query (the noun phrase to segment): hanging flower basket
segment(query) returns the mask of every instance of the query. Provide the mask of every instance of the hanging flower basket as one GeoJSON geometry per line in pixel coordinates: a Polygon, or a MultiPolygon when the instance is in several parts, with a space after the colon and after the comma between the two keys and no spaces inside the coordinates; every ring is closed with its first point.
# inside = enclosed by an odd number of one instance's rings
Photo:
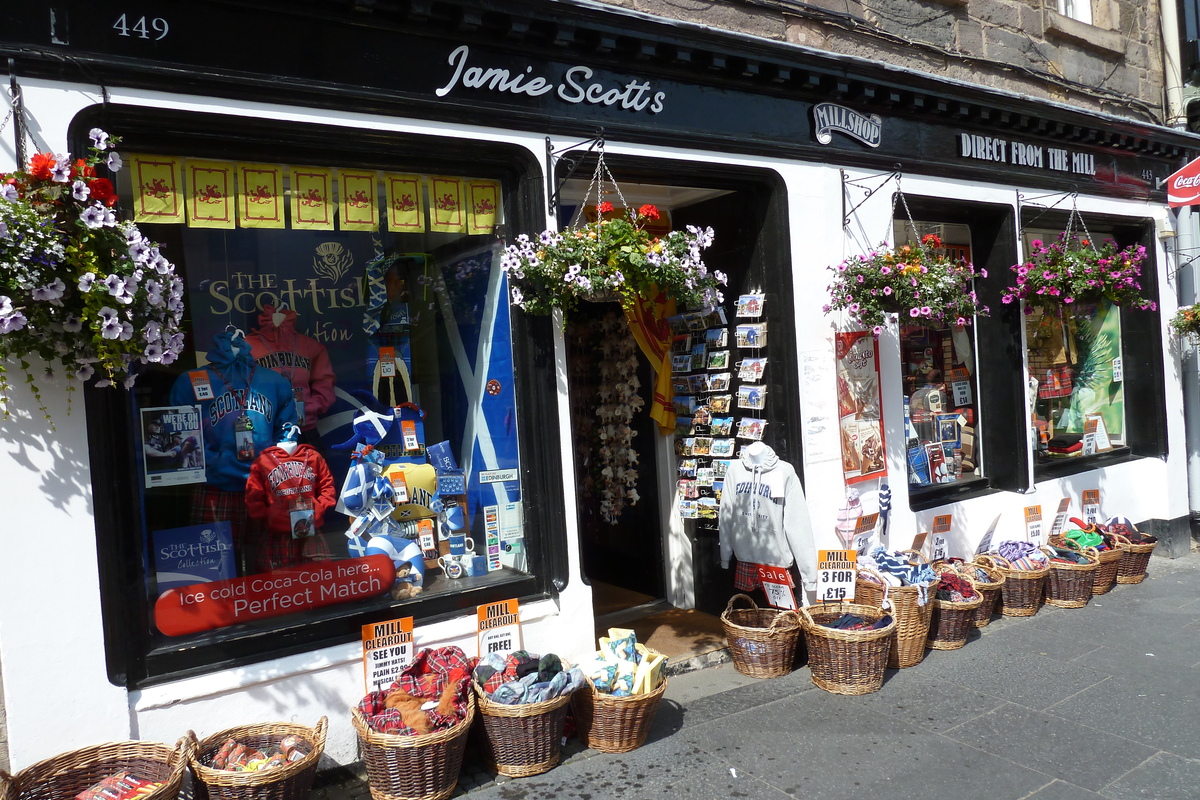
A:
{"type": "Polygon", "coordinates": [[[1180,337],[1186,337],[1194,343],[1200,340],[1200,304],[1180,307],[1170,321],[1170,327],[1180,337]]]}
{"type": "Polygon", "coordinates": [[[986,270],[976,270],[971,263],[951,258],[945,253],[940,238],[932,233],[922,237],[919,245],[906,244],[893,249],[882,248],[864,255],[852,256],[831,269],[834,273],[833,281],[828,288],[832,301],[822,309],[827,313],[836,310],[847,312],[853,321],[862,327],[872,329],[876,336],[882,333],[887,314],[897,314],[901,323],[916,323],[937,328],[969,324],[974,316],[987,316],[990,310],[978,300],[973,284],[975,277],[986,277],[986,270]]]}
{"type": "Polygon", "coordinates": [[[1147,248],[1135,244],[1120,250],[1111,238],[1098,247],[1090,237],[1077,235],[1068,230],[1059,235],[1057,242],[1048,245],[1040,240],[1032,240],[1030,259],[1011,268],[1016,276],[1016,284],[1007,288],[1002,300],[1005,304],[1021,300],[1025,301],[1027,315],[1035,306],[1054,312],[1069,310],[1075,303],[1094,303],[1106,298],[1115,305],[1144,310],[1155,310],[1158,304],[1141,296],[1140,278],[1147,248]]]}
{"type": "Polygon", "coordinates": [[[62,371],[68,376],[67,391],[95,376],[97,386],[133,385],[138,365],[149,362],[170,364],[184,347],[184,336],[178,326],[183,314],[183,283],[155,243],[145,239],[134,223],[119,220],[113,209],[118,199],[110,181],[95,172],[101,163],[114,173],[123,165],[113,146],[119,141],[97,128],[90,130],[92,144],[88,157],[72,160],[69,154],[36,153],[25,169],[0,175],[0,402],[6,419],[10,412],[4,362],[16,358],[40,406],[41,396],[28,358],[35,355],[48,363],[47,379],[62,371]]]}
{"type": "Polygon", "coordinates": [[[606,219],[603,215],[613,210],[612,204],[604,201],[597,206],[598,221],[560,231],[545,230],[534,239],[522,234],[506,251],[501,263],[509,278],[513,304],[530,314],[547,315],[557,308],[569,313],[582,300],[619,299],[623,306],[630,306],[637,297],[651,297],[661,291],[685,308],[711,307],[724,302],[719,287],[724,285],[727,277],[719,271],[708,271],[701,252],[712,244],[714,231],[693,226],[658,237],[647,231],[647,224],[661,216],[656,206],[644,204],[627,218],[606,219]]]}

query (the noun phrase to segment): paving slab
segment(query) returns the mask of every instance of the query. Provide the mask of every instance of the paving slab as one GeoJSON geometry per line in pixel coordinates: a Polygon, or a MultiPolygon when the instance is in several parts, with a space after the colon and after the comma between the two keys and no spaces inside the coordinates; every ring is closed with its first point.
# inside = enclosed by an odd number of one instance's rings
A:
{"type": "Polygon", "coordinates": [[[1159,753],[1128,773],[1100,792],[1101,796],[1115,800],[1131,800],[1135,798],[1153,798],[1157,800],[1194,800],[1200,792],[1200,761],[1183,758],[1174,755],[1159,753]]]}
{"type": "Polygon", "coordinates": [[[1102,800],[1102,795],[1060,780],[1054,780],[1049,784],[1030,795],[1024,800],[1102,800]]]}
{"type": "Polygon", "coordinates": [[[1001,643],[981,642],[975,647],[966,647],[961,650],[930,653],[921,665],[909,669],[919,669],[923,675],[934,680],[971,687],[977,691],[1034,709],[1043,707],[1079,691],[1098,684],[1110,677],[1108,673],[1051,658],[1011,649],[1001,643]]]}
{"type": "Polygon", "coordinates": [[[1098,728],[1082,727],[1079,723],[1010,703],[946,732],[945,736],[992,754],[1093,791],[1101,789],[1156,753],[1156,749],[1106,732],[1098,728]]]}
{"type": "Polygon", "coordinates": [[[1141,678],[1135,675],[1125,682],[1115,679],[1105,685],[1103,691],[1084,692],[1048,708],[1046,712],[1077,726],[1106,731],[1128,742],[1137,742],[1155,749],[1185,755],[1194,755],[1200,747],[1200,699],[1194,694],[1184,694],[1174,689],[1196,680],[1194,675],[1179,676],[1169,684],[1162,680],[1141,678]]]}

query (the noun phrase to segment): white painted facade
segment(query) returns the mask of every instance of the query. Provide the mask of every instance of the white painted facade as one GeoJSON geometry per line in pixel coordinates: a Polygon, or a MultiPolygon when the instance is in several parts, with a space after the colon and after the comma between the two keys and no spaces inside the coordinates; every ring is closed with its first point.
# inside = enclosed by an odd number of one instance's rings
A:
{"type": "MultiPolygon", "coordinates": [[[[77,391],[68,414],[66,386],[44,383],[42,389],[56,429],[27,411],[37,406],[23,386],[14,386],[11,418],[0,424],[0,496],[3,500],[4,557],[0,561],[0,660],[13,770],[60,752],[107,740],[135,738],[173,742],[189,728],[201,736],[253,721],[289,720],[312,725],[323,714],[331,717],[327,756],[339,764],[358,760],[348,710],[363,694],[361,646],[352,643],[131,691],[109,683],[106,669],[92,496],[107,489],[105,476],[91,473],[83,402],[77,391]]],[[[914,514],[908,510],[902,433],[900,351],[896,335],[883,335],[880,348],[889,466],[894,492],[892,542],[903,542],[930,526],[934,513],[953,513],[952,553],[972,552],[990,522],[999,514],[998,538],[1022,538],[1021,507],[1037,503],[1052,510],[1063,495],[1077,499],[1084,488],[1101,489],[1104,509],[1138,519],[1187,516],[1186,456],[1178,353],[1166,347],[1164,365],[1170,456],[1164,460],[1145,458],[1038,484],[1030,494],[1001,492],[914,514]]],[[[840,166],[607,142],[610,154],[738,165],[776,171],[787,188],[798,342],[799,402],[803,419],[819,417],[836,405],[832,336],[836,322],[822,314],[829,266],[860,249],[858,240],[842,232],[840,166]]],[[[577,658],[594,649],[591,591],[580,577],[564,346],[560,333],[556,344],[561,438],[563,483],[571,573],[568,587],[555,599],[521,605],[524,640],[529,650],[577,658]]],[[[331,111],[109,88],[110,103],[344,126],[348,134],[364,129],[481,139],[524,147],[539,164],[546,149],[543,135],[331,111]]],[[[833,521],[845,495],[836,426],[804,432],[806,491],[819,547],[838,547],[833,521]]],[[[21,81],[36,148],[60,152],[66,149],[68,126],[77,113],[102,101],[97,87],[21,81]]],[[[1018,192],[1038,193],[1020,186],[975,183],[905,175],[905,193],[1016,206],[1018,192]]],[[[452,644],[474,651],[475,618],[467,616],[433,625],[417,625],[417,646],[452,644]]],[[[1077,201],[1080,212],[1166,221],[1167,209],[1160,205],[1082,195],[1077,201]]],[[[892,205],[882,192],[855,213],[856,236],[880,239],[891,223],[892,205]]],[[[1166,321],[1175,310],[1172,257],[1158,241],[1157,249],[1164,340],[1169,340],[1166,321]]],[[[673,512],[663,538],[669,566],[691,555],[673,512]]],[[[685,607],[693,595],[685,577],[668,586],[668,598],[685,607]]],[[[0,172],[16,166],[11,136],[0,141],[0,172]]],[[[672,486],[673,475],[659,476],[661,484],[672,486]]],[[[849,169],[850,178],[871,174],[849,169]]],[[[578,138],[556,140],[562,147],[578,138]]]]}

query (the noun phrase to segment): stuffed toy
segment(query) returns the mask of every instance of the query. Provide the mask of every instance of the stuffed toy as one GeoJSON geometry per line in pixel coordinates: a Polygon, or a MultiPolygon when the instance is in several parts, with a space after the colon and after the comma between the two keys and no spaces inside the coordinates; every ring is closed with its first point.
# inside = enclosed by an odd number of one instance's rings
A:
{"type": "Polygon", "coordinates": [[[397,534],[373,535],[367,542],[365,555],[386,555],[391,559],[396,569],[396,580],[391,591],[393,599],[406,599],[422,592],[425,574],[425,562],[421,548],[418,542],[397,534]]]}
{"type": "Polygon", "coordinates": [[[426,697],[415,696],[402,690],[396,690],[387,695],[385,702],[385,708],[398,710],[404,723],[411,728],[419,735],[431,733],[432,727],[428,712],[431,710],[443,716],[452,716],[455,712],[455,695],[461,682],[469,674],[464,669],[453,669],[448,673],[444,687],[436,704],[426,698],[433,695],[439,677],[435,672],[419,677],[419,692],[426,697]]]}

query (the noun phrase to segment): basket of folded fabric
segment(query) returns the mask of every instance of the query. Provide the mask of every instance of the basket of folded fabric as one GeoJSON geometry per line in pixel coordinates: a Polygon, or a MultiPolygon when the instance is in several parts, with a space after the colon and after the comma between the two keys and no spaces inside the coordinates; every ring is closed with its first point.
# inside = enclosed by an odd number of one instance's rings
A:
{"type": "Polygon", "coordinates": [[[588,683],[571,697],[578,735],[587,747],[601,752],[622,753],[636,749],[645,743],[655,716],[668,684],[665,673],[667,660],[665,656],[636,641],[633,630],[609,628],[609,636],[600,638],[600,648],[591,661],[581,665],[588,683]]]}
{"type": "Polygon", "coordinates": [[[191,750],[190,765],[194,775],[212,800],[303,800],[308,797],[326,739],[328,719],[322,716],[315,727],[285,722],[254,724],[235,727],[212,735],[194,744],[191,750]]]}
{"type": "Polygon", "coordinates": [[[933,609],[931,615],[928,634],[928,646],[933,649],[952,650],[962,648],[967,641],[975,616],[975,611],[983,602],[983,597],[969,577],[959,574],[952,565],[943,563],[930,565],[940,576],[935,597],[932,601],[933,609]]]}
{"type": "Polygon", "coordinates": [[[860,564],[857,569],[854,600],[856,604],[873,606],[882,608],[887,592],[888,582],[875,571],[860,564]]]}
{"type": "Polygon", "coordinates": [[[1116,578],[1117,584],[1139,584],[1145,579],[1150,558],[1158,540],[1152,535],[1140,532],[1128,518],[1116,517],[1108,520],[1105,526],[1108,533],[1118,537],[1118,542],[1121,553],[1116,578]]]}
{"type": "Polygon", "coordinates": [[[1091,600],[1095,571],[1099,565],[1099,553],[1093,548],[1086,548],[1083,552],[1073,549],[1050,545],[1040,548],[1050,559],[1050,570],[1046,578],[1045,591],[1045,602],[1049,605],[1064,608],[1082,608],[1091,600]]]}
{"type": "Polygon", "coordinates": [[[989,624],[998,604],[1006,577],[996,566],[982,563],[976,561],[966,562],[961,559],[950,559],[959,573],[971,579],[982,596],[982,602],[975,610],[972,623],[974,627],[981,628],[989,624]]]}
{"type": "Polygon", "coordinates": [[[1030,542],[1011,540],[1000,542],[994,553],[976,555],[977,562],[999,568],[1005,578],[1001,591],[1001,613],[1006,616],[1026,617],[1036,615],[1043,601],[1045,579],[1049,571],[1049,558],[1030,542]]]}
{"type": "Polygon", "coordinates": [[[743,674],[758,678],[771,678],[784,676],[792,671],[796,649],[802,630],[801,619],[795,611],[759,607],[747,594],[737,594],[730,598],[720,618],[735,668],[743,674]],[[734,608],[734,603],[740,600],[750,604],[750,608],[734,608]]]}
{"type": "Polygon", "coordinates": [[[1071,522],[1078,528],[1050,537],[1048,542],[1052,546],[1073,549],[1081,552],[1090,547],[1098,552],[1099,564],[1093,575],[1093,595],[1102,595],[1110,591],[1116,580],[1122,554],[1117,537],[1102,530],[1096,525],[1087,523],[1077,518],[1071,518],[1071,522]]]}
{"type": "Polygon", "coordinates": [[[0,797],[4,800],[102,800],[115,796],[136,794],[137,800],[174,800],[179,793],[191,751],[192,737],[184,736],[172,747],[162,743],[143,741],[110,742],[63,753],[33,764],[12,776],[0,769],[0,797]]]}
{"type": "Polygon", "coordinates": [[[482,723],[479,729],[482,760],[486,766],[501,775],[512,777],[525,777],[546,772],[559,762],[565,722],[572,693],[584,684],[583,672],[577,667],[569,667],[555,654],[540,656],[523,651],[489,654],[480,660],[474,671],[474,689],[482,723]]]}
{"type": "Polygon", "coordinates": [[[875,572],[888,582],[887,595],[895,625],[887,666],[894,668],[907,668],[920,663],[924,657],[933,607],[931,603],[941,577],[913,551],[901,552],[889,552],[879,545],[863,560],[865,567],[875,572]]]}
{"type": "Polygon", "coordinates": [[[475,715],[475,700],[470,687],[473,662],[456,646],[422,649],[389,689],[369,693],[351,712],[373,800],[440,800],[453,794],[459,778],[468,734],[475,715]]]}
{"type": "Polygon", "coordinates": [[[877,691],[882,685],[892,638],[896,625],[891,615],[878,607],[847,603],[819,603],[799,610],[803,619],[808,652],[808,662],[813,683],[828,692],[844,695],[861,695],[877,691]]]}

